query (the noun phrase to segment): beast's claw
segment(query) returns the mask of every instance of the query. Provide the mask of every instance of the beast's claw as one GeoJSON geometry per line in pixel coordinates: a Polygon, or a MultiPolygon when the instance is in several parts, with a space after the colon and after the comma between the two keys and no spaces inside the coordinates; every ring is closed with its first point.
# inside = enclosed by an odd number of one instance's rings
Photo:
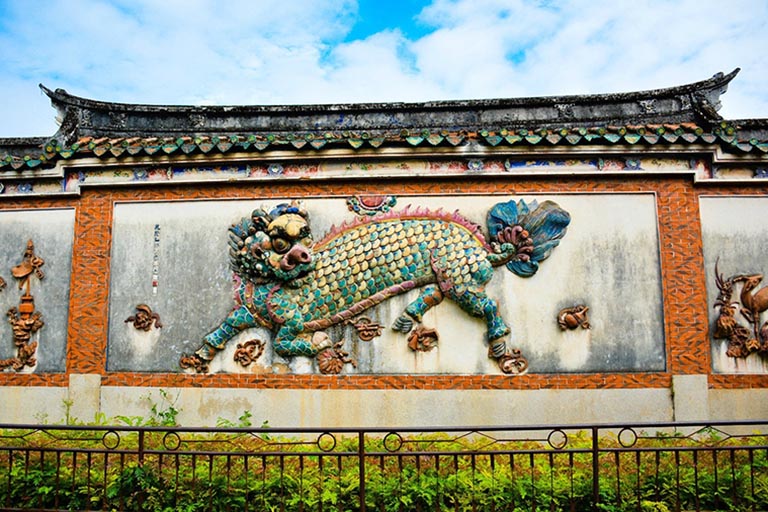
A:
{"type": "Polygon", "coordinates": [[[318,353],[330,348],[333,347],[333,343],[329,336],[325,332],[321,331],[316,331],[313,335],[311,341],[312,346],[318,353]]]}
{"type": "Polygon", "coordinates": [[[406,314],[403,314],[399,317],[398,317],[393,326],[392,329],[406,334],[412,330],[414,325],[414,320],[406,314]]]}
{"type": "Polygon", "coordinates": [[[322,374],[332,374],[330,375],[340,374],[345,364],[350,364],[356,368],[357,364],[355,360],[349,357],[349,353],[341,349],[343,342],[339,342],[331,347],[323,349],[316,357],[319,369],[322,374]]]}

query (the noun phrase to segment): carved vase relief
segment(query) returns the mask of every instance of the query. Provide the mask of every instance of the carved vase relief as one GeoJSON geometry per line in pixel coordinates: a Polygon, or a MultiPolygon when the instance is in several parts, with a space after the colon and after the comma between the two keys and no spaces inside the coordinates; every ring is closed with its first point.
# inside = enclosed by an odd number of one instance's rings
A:
{"type": "Polygon", "coordinates": [[[340,373],[345,364],[356,364],[338,341],[332,340],[325,330],[338,324],[353,323],[362,340],[372,339],[381,329],[368,318],[353,319],[365,311],[409,290],[418,290],[418,296],[406,306],[390,328],[403,334],[412,351],[430,351],[439,341],[438,331],[422,324],[424,314],[447,298],[469,315],[485,321],[488,357],[496,360],[503,373],[518,374],[528,366],[519,350],[507,348],[508,325],[499,312],[497,301],[486,293],[485,287],[499,266],[521,277],[531,277],[560,242],[570,221],[570,215],[553,201],[527,203],[523,200],[496,204],[487,212],[488,241],[479,227],[458,214],[418,208],[394,212],[380,206],[391,204],[384,197],[350,202],[379,212],[332,229],[317,241],[310,228],[308,212],[298,202],[280,204],[269,210],[257,209],[230,228],[230,259],[236,282],[237,308],[213,331],[206,336],[196,353],[181,358],[182,368],[203,372],[228,341],[246,328],[263,327],[273,332],[272,348],[278,355],[289,358],[296,356],[316,358],[321,373],[340,373]]]}
{"type": "Polygon", "coordinates": [[[44,260],[36,255],[33,241],[29,240],[23,255],[22,262],[12,268],[12,275],[18,282],[18,289],[23,291],[18,307],[13,307],[8,310],[7,317],[12,329],[14,346],[17,348],[15,357],[0,360],[0,370],[10,370],[19,372],[34,368],[37,363],[36,354],[39,341],[32,339],[44,325],[41,313],[36,311],[33,297],[31,293],[31,281],[34,276],[41,281],[45,276],[41,268],[44,264],[44,260]]]}

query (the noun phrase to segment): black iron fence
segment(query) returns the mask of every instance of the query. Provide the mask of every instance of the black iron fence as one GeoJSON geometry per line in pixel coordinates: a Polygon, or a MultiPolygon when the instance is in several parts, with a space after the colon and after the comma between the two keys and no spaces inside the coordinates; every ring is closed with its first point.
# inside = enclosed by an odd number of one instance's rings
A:
{"type": "Polygon", "coordinates": [[[609,511],[768,510],[768,420],[764,422],[673,423],[667,424],[534,426],[518,427],[319,429],[138,427],[92,426],[0,425],[0,507],[4,510],[110,510],[399,511],[604,510],[609,511]]]}

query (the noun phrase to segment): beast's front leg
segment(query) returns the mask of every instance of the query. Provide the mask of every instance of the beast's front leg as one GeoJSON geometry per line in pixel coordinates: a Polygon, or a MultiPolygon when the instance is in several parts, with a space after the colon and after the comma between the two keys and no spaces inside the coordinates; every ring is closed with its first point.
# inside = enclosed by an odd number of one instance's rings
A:
{"type": "Polygon", "coordinates": [[[273,350],[279,355],[285,357],[303,356],[308,357],[314,357],[321,351],[332,347],[332,343],[326,334],[322,332],[303,332],[302,329],[292,325],[283,325],[278,331],[273,341],[273,350]]]}
{"type": "Polygon", "coordinates": [[[413,329],[414,322],[421,322],[423,315],[431,308],[441,303],[444,297],[444,295],[436,285],[428,285],[423,288],[417,298],[407,306],[405,310],[396,320],[392,328],[397,331],[407,334],[413,329]]]}
{"type": "Polygon", "coordinates": [[[192,355],[182,357],[179,364],[183,369],[192,368],[199,372],[203,372],[207,371],[208,363],[215,357],[216,353],[224,348],[227,342],[233,338],[243,330],[261,325],[245,306],[240,306],[232,311],[222,323],[214,330],[204,337],[204,341],[201,347],[192,355]]]}

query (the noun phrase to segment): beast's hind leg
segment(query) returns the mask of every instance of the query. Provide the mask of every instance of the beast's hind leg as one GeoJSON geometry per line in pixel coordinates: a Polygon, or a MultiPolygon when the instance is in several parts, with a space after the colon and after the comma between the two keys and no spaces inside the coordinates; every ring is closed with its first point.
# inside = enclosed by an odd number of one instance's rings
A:
{"type": "Polygon", "coordinates": [[[406,307],[404,313],[399,316],[392,327],[393,329],[406,334],[412,330],[414,322],[421,322],[424,314],[431,308],[443,301],[444,295],[436,285],[429,285],[422,288],[418,297],[406,307]]]}
{"type": "Polygon", "coordinates": [[[450,298],[456,302],[464,311],[473,316],[482,318],[486,321],[487,329],[487,338],[491,348],[492,356],[499,357],[505,353],[505,344],[503,341],[503,337],[510,333],[510,329],[503,320],[498,312],[498,307],[495,301],[486,295],[483,290],[464,289],[460,291],[450,291],[450,298]]]}
{"type": "Polygon", "coordinates": [[[507,374],[519,374],[524,372],[529,365],[518,349],[507,350],[506,337],[511,331],[498,313],[498,308],[496,302],[487,296],[484,291],[465,290],[464,292],[451,294],[451,298],[464,310],[473,316],[485,318],[487,326],[487,337],[489,345],[489,357],[496,359],[501,371],[507,374]]]}

